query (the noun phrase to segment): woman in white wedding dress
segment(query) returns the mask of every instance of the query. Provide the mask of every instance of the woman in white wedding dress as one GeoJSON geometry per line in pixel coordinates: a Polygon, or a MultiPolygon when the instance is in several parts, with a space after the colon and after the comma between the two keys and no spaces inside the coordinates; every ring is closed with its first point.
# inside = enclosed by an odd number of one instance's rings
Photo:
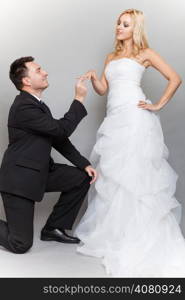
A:
{"type": "Polygon", "coordinates": [[[159,117],[156,112],[163,108],[172,97],[181,82],[180,77],[155,51],[149,48],[144,30],[144,19],[142,11],[131,9],[123,12],[118,19],[116,30],[116,44],[115,51],[107,56],[104,72],[100,81],[94,71],[90,71],[82,76],[91,79],[94,89],[98,94],[103,95],[108,90],[107,109],[106,116],[97,133],[96,141],[90,157],[91,164],[95,166],[99,173],[98,179],[90,189],[88,197],[88,207],[75,232],[82,242],[77,249],[78,253],[102,258],[102,262],[106,269],[108,275],[115,277],[185,277],[185,242],[176,217],[176,210],[181,206],[174,196],[178,176],[167,161],[168,157],[168,150],[165,144],[159,117]],[[148,66],[154,67],[169,81],[162,97],[155,104],[147,99],[140,85],[143,74],[148,66]]]}

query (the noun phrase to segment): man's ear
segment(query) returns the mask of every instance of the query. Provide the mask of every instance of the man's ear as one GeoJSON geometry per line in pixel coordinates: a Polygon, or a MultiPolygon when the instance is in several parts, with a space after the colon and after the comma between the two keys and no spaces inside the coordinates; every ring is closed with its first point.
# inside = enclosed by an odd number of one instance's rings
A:
{"type": "Polygon", "coordinates": [[[31,86],[30,78],[28,77],[23,77],[22,80],[23,85],[26,86],[31,86]]]}

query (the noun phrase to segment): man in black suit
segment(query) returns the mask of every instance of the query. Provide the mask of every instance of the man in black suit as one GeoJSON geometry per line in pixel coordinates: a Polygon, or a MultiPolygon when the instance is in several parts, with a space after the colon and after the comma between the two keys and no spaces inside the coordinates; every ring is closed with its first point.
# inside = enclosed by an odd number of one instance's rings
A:
{"type": "Polygon", "coordinates": [[[56,241],[66,243],[79,243],[80,240],[66,232],[66,230],[71,230],[76,217],[87,192],[90,186],[97,178],[97,174],[87,159],[81,155],[71,142],[69,138],[79,123],[87,114],[87,112],[83,104],[87,92],[83,78],[78,79],[75,89],[75,97],[67,113],[62,118],[58,119],[53,118],[48,106],[40,99],[43,91],[48,87],[47,73],[35,62],[33,57],[22,57],[12,63],[10,69],[10,78],[16,87],[21,92],[16,97],[9,111],[8,123],[9,143],[8,147],[4,154],[0,171],[0,190],[5,210],[7,222],[0,220],[0,245],[14,253],[25,253],[33,245],[33,227],[34,207],[35,201],[41,201],[45,192],[61,191],[59,199],[41,232],[41,240],[48,241],[56,241]],[[76,166],[71,166],[64,164],[55,163],[50,155],[52,146],[54,148],[76,166]]]}

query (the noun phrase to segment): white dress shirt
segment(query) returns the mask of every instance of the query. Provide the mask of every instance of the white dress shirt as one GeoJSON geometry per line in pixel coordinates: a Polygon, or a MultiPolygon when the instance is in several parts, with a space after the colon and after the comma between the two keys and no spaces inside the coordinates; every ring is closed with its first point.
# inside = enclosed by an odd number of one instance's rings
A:
{"type": "Polygon", "coordinates": [[[38,100],[42,102],[43,102],[39,97],[33,94],[30,94],[33,96],[38,100]]]}

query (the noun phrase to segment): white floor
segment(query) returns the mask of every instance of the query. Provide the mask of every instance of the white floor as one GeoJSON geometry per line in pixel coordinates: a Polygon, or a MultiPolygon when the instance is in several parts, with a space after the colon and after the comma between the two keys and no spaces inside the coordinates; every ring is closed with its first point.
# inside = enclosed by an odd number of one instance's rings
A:
{"type": "MultiPolygon", "coordinates": [[[[40,241],[40,232],[57,198],[56,195],[51,195],[54,197],[54,201],[50,200],[45,197],[44,201],[36,205],[35,209],[34,228],[34,242],[32,247],[26,254],[13,254],[0,246],[0,278],[5,277],[57,277],[61,278],[70,277],[107,277],[103,266],[100,259],[88,256],[85,256],[76,252],[77,244],[66,244],[53,241],[50,242],[40,241]]],[[[5,220],[4,210],[1,203],[0,208],[1,215],[0,218],[5,220]]]]}
{"type": "Polygon", "coordinates": [[[15,254],[11,253],[4,249],[5,248],[0,247],[0,277],[68,277],[106,277],[105,273],[104,268],[101,264],[100,260],[95,258],[82,255],[75,250],[77,246],[73,244],[66,244],[55,242],[50,242],[40,241],[38,232],[34,239],[34,244],[32,248],[27,253],[23,254],[15,254]]]}

